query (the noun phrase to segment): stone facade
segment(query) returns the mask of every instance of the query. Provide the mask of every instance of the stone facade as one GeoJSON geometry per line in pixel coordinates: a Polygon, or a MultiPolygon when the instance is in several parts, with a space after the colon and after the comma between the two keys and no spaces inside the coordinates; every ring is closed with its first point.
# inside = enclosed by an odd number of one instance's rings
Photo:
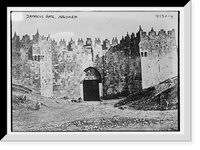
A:
{"type": "MultiPolygon", "coordinates": [[[[20,79],[25,84],[25,80],[34,85],[35,81],[40,81],[40,86],[42,95],[50,97],[57,91],[64,91],[65,95],[72,98],[76,98],[83,94],[79,91],[82,89],[81,82],[84,78],[84,70],[90,67],[95,68],[100,73],[102,81],[99,85],[100,89],[100,95],[106,98],[111,98],[117,96],[125,96],[136,91],[155,85],[169,78],[177,75],[178,62],[177,49],[175,38],[175,31],[173,30],[166,32],[164,30],[160,30],[157,35],[153,28],[152,28],[148,35],[140,27],[138,32],[136,34],[132,33],[128,33],[119,40],[115,36],[110,42],[107,38],[102,42],[98,37],[93,40],[89,38],[84,42],[82,38],[78,39],[77,43],[72,39],[68,42],[62,39],[57,43],[49,37],[45,37],[40,35],[38,30],[31,41],[28,35],[23,36],[21,40],[15,33],[12,39],[12,52],[15,66],[26,66],[27,70],[20,79]],[[20,57],[20,63],[16,57],[20,57]]],[[[15,73],[19,70],[15,69],[15,73]]]]}

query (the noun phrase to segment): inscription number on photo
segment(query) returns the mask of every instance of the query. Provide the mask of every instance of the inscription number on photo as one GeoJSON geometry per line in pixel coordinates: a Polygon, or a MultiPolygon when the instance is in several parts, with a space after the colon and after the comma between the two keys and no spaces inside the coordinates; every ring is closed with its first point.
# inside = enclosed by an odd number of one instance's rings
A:
{"type": "Polygon", "coordinates": [[[156,14],[155,16],[158,18],[168,18],[173,19],[174,16],[173,15],[163,14],[156,14]]]}

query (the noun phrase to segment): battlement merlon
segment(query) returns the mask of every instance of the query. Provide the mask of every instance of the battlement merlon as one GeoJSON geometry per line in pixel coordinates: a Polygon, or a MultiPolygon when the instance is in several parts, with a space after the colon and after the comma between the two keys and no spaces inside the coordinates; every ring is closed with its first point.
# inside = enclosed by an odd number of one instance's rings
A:
{"type": "Polygon", "coordinates": [[[175,36],[175,31],[174,29],[170,30],[166,33],[162,28],[157,35],[155,34],[154,30],[151,30],[149,34],[150,35],[146,35],[146,32],[141,33],[141,36],[139,44],[140,56],[143,57],[149,57],[149,59],[152,59],[153,55],[156,55],[160,57],[167,54],[172,52],[176,52],[177,50],[177,48],[175,36]],[[152,36],[153,33],[156,36],[152,36]]]}
{"type": "MultiPolygon", "coordinates": [[[[136,34],[136,37],[134,33],[133,33],[129,36],[131,39],[132,40],[138,39],[139,41],[137,42],[140,42],[142,40],[147,40],[157,38],[169,38],[175,39],[175,30],[173,29],[166,32],[164,29],[161,29],[157,34],[155,30],[152,27],[151,29],[148,33],[148,36],[146,31],[145,33],[141,26],[139,26],[139,30],[136,34]]],[[[38,29],[37,32],[35,35],[33,35],[32,43],[36,44],[41,42],[43,40],[47,40],[47,41],[51,40],[50,36],[46,37],[40,35],[38,29]]],[[[107,45],[117,45],[118,43],[118,41],[116,37],[112,39],[111,43],[107,42],[110,40],[108,40],[103,41],[103,44],[101,42],[99,38],[95,38],[94,42],[94,46],[97,45],[103,45],[105,41],[107,45]]],[[[31,38],[27,35],[23,35],[22,38],[21,42],[29,41],[30,39],[31,38]]],[[[61,39],[59,43],[61,47],[61,45],[65,47],[67,46],[66,43],[65,39],[61,39]]],[[[91,45],[92,47],[92,40],[91,38],[87,38],[86,43],[86,45],[91,45]]],[[[84,44],[82,37],[81,39],[78,39],[78,43],[77,45],[83,46],[84,44]]],[[[75,47],[75,43],[71,38],[71,41],[69,42],[72,47],[75,47]]],[[[13,39],[13,41],[18,37],[15,32],[13,39]]],[[[120,43],[124,41],[126,36],[120,40],[120,43]]],[[[54,42],[56,41],[54,40],[53,40],[54,42]]]]}
{"type": "Polygon", "coordinates": [[[160,37],[161,39],[162,37],[169,38],[175,38],[175,29],[174,29],[167,31],[167,34],[166,31],[163,29],[162,29],[157,33],[159,34],[156,34],[156,30],[155,32],[153,28],[148,32],[148,34],[148,36],[146,32],[144,32],[141,28],[138,33],[140,34],[141,41],[142,40],[151,39],[160,37]]]}

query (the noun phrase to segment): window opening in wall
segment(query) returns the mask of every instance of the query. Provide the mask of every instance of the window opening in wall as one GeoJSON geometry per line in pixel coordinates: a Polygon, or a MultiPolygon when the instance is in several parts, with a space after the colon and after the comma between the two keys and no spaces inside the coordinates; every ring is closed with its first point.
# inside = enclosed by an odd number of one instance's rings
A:
{"type": "Polygon", "coordinates": [[[145,57],[147,57],[147,52],[144,53],[145,57]]]}

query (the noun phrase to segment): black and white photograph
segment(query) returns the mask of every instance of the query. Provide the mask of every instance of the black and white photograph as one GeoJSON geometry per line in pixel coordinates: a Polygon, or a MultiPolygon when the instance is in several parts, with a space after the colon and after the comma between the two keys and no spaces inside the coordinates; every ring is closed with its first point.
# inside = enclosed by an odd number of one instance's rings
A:
{"type": "Polygon", "coordinates": [[[66,12],[16,12],[11,12],[12,30],[12,132],[25,131],[32,132],[36,131],[85,132],[93,131],[97,132],[110,131],[125,131],[129,132],[138,131],[179,131],[178,112],[179,107],[178,56],[178,18],[179,12],[170,11],[164,12],[143,11],[119,12],[66,12]]]}
{"type": "Polygon", "coordinates": [[[180,12],[172,10],[166,11],[115,10],[87,11],[79,10],[69,11],[66,7],[66,11],[10,11],[11,79],[11,132],[180,132],[180,18],[180,12]]]}

